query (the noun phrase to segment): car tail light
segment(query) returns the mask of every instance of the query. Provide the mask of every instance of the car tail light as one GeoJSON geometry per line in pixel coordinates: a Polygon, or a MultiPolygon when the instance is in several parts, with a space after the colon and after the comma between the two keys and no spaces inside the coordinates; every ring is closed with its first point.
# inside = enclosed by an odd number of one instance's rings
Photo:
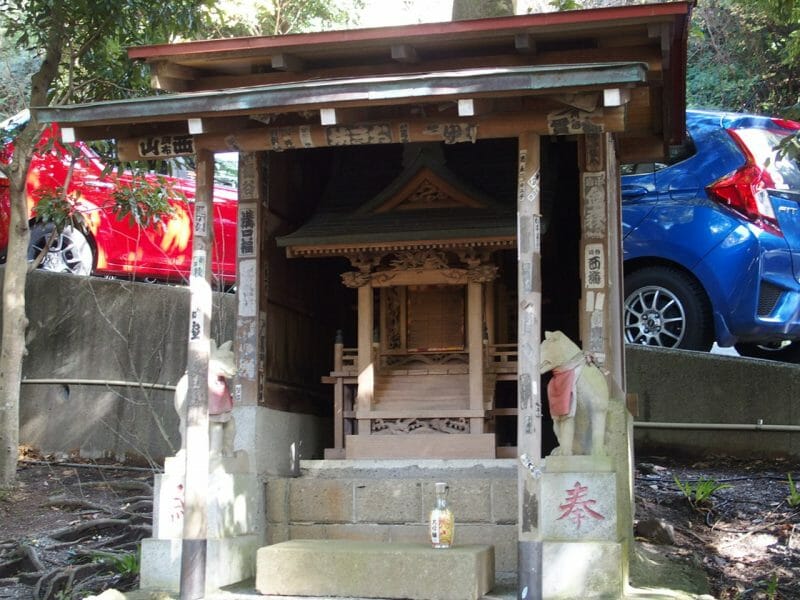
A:
{"type": "Polygon", "coordinates": [[[771,120],[773,124],[780,128],[795,131],[800,131],[800,122],[784,119],[772,118],[771,120]]]}
{"type": "Polygon", "coordinates": [[[725,176],[708,185],[706,191],[712,199],[729,207],[757,226],[766,231],[782,237],[783,234],[777,220],[767,189],[775,186],[772,178],[766,170],[757,165],[752,154],[733,129],[728,131],[747,158],[745,164],[732,173],[725,176]]]}

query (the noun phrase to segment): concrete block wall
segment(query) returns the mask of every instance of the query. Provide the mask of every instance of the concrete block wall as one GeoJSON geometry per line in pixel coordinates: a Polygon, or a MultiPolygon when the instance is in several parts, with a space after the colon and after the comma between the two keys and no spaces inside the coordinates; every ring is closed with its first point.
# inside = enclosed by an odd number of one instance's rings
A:
{"type": "Polygon", "coordinates": [[[455,544],[494,544],[498,577],[515,577],[517,564],[517,469],[515,460],[474,461],[468,460],[426,460],[419,464],[409,461],[312,461],[301,461],[301,478],[268,478],[266,487],[267,542],[271,544],[294,539],[343,539],[366,541],[429,543],[428,524],[429,513],[434,504],[434,484],[438,481],[446,481],[450,488],[448,502],[455,516],[455,544]]]}
{"type": "Polygon", "coordinates": [[[697,352],[682,351],[629,345],[626,349],[627,391],[638,395],[638,408],[634,428],[636,453],[640,456],[649,453],[675,453],[706,456],[710,453],[748,457],[800,456],[800,431],[769,431],[756,429],[760,420],[766,426],[785,427],[800,427],[800,404],[796,401],[800,390],[800,365],[697,352]],[[705,426],[698,429],[657,429],[646,426],[648,422],[663,423],[685,423],[695,426],[705,426]]]}
{"type": "MultiPolygon", "coordinates": [[[[157,464],[179,448],[178,419],[173,407],[174,392],[170,389],[152,389],[138,383],[174,386],[186,369],[190,291],[184,286],[157,285],[91,277],[78,277],[38,270],[29,274],[26,289],[26,308],[29,320],[26,336],[27,355],[24,361],[20,405],[20,442],[44,452],[91,458],[111,458],[124,461],[157,464]],[[25,383],[37,379],[55,380],[52,384],[25,383]],[[106,382],[132,382],[131,385],[102,384],[106,382]]],[[[217,293],[214,297],[211,335],[220,341],[233,338],[236,295],[217,293]]]]}

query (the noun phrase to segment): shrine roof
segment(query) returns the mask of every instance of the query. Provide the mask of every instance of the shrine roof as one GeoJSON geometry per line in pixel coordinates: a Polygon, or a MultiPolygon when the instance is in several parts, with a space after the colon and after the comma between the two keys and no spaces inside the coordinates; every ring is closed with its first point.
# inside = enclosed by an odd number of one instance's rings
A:
{"type": "Polygon", "coordinates": [[[395,249],[415,247],[465,247],[486,246],[502,248],[514,247],[516,240],[516,214],[512,211],[504,212],[482,209],[430,209],[423,211],[407,211],[378,214],[318,214],[294,233],[277,238],[278,246],[289,248],[292,256],[306,255],[335,256],[371,249],[395,249]]]}
{"type": "Polygon", "coordinates": [[[666,144],[679,142],[684,131],[686,42],[692,2],[673,2],[440,23],[277,36],[207,40],[131,48],[128,57],[148,63],[154,88],[166,92],[151,97],[80,105],[32,108],[40,122],[60,122],[78,138],[130,140],[153,135],[193,136],[195,146],[215,150],[272,150],[269,127],[321,127],[393,119],[397,122],[421,114],[441,114],[449,118],[516,118],[521,114],[534,115],[552,109],[553,103],[572,106],[576,96],[581,106],[594,102],[606,116],[616,108],[625,113],[612,131],[620,132],[620,149],[663,153],[666,144]],[[454,106],[468,99],[468,109],[454,106]]]}
{"type": "Polygon", "coordinates": [[[337,256],[372,249],[398,249],[408,247],[512,247],[516,238],[516,213],[514,204],[497,201],[449,171],[441,146],[433,144],[414,144],[406,147],[403,170],[382,191],[354,206],[341,210],[342,192],[334,192],[327,202],[323,200],[312,218],[293,233],[277,238],[278,246],[287,248],[289,255],[337,256]]]}

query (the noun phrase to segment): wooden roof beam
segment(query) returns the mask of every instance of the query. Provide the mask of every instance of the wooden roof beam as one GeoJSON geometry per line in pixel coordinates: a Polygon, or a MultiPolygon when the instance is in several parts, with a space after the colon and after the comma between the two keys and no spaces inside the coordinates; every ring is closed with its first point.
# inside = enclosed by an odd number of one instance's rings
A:
{"type": "MultiPolygon", "coordinates": [[[[221,132],[193,137],[185,134],[181,139],[182,154],[191,154],[199,148],[217,151],[258,151],[265,150],[280,151],[289,149],[351,145],[421,142],[473,143],[477,140],[505,137],[514,138],[522,130],[535,132],[544,135],[572,135],[590,131],[622,132],[625,128],[625,108],[612,107],[587,113],[577,109],[559,110],[548,112],[495,114],[472,120],[462,120],[455,117],[405,119],[328,126],[318,125],[303,125],[251,128],[239,131],[228,128],[221,132]],[[193,147],[189,149],[186,144],[187,138],[193,147]]],[[[151,134],[150,139],[136,138],[118,139],[118,152],[120,159],[128,161],[146,158],[166,158],[179,153],[165,154],[158,141],[164,137],[173,138],[175,133],[165,130],[151,134]],[[150,148],[158,154],[141,154],[143,148],[150,148]]]]}
{"type": "Polygon", "coordinates": [[[410,64],[419,62],[419,58],[415,47],[409,44],[396,44],[391,46],[391,58],[396,61],[401,63],[410,64]]]}
{"type": "Polygon", "coordinates": [[[150,64],[151,84],[153,88],[171,91],[186,91],[188,88],[188,82],[203,77],[199,70],[165,61],[158,61],[150,64]]]}
{"type": "Polygon", "coordinates": [[[660,39],[660,46],[662,57],[662,69],[668,69],[670,65],[670,56],[671,46],[672,28],[669,23],[650,23],[648,26],[648,37],[651,39],[660,39]]]}
{"type": "Polygon", "coordinates": [[[272,55],[271,62],[272,69],[282,71],[287,71],[295,73],[305,71],[306,69],[305,61],[296,55],[289,53],[280,53],[272,55]]]}

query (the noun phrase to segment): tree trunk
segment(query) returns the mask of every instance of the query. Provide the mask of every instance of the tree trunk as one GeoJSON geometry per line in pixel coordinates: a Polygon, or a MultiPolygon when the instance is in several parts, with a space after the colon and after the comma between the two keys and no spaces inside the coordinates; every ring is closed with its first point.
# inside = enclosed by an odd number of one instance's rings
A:
{"type": "Polygon", "coordinates": [[[24,142],[16,146],[14,159],[10,167],[10,181],[11,207],[8,246],[3,288],[2,335],[2,347],[0,351],[0,486],[9,486],[15,479],[18,454],[19,422],[19,398],[22,364],[25,353],[25,331],[27,324],[25,309],[25,287],[27,276],[27,253],[30,233],[28,223],[28,210],[25,191],[27,172],[31,160],[19,160],[25,155],[31,153],[24,142]]]}
{"type": "Polygon", "coordinates": [[[504,16],[510,16],[514,14],[514,9],[512,0],[453,0],[452,21],[482,18],[504,16]]]}
{"type": "MultiPolygon", "coordinates": [[[[27,256],[30,235],[26,183],[32,155],[42,131],[37,122],[32,118],[16,139],[13,157],[7,170],[10,182],[10,212],[9,235],[3,290],[2,329],[2,347],[0,351],[0,486],[6,487],[15,481],[19,434],[19,401],[23,359],[25,355],[25,331],[28,324],[25,307],[25,289],[28,269],[27,256]]],[[[65,37],[65,23],[62,3],[55,3],[47,38],[44,56],[39,69],[32,77],[30,106],[42,106],[48,104],[51,85],[57,75],[62,56],[65,37]]]]}

